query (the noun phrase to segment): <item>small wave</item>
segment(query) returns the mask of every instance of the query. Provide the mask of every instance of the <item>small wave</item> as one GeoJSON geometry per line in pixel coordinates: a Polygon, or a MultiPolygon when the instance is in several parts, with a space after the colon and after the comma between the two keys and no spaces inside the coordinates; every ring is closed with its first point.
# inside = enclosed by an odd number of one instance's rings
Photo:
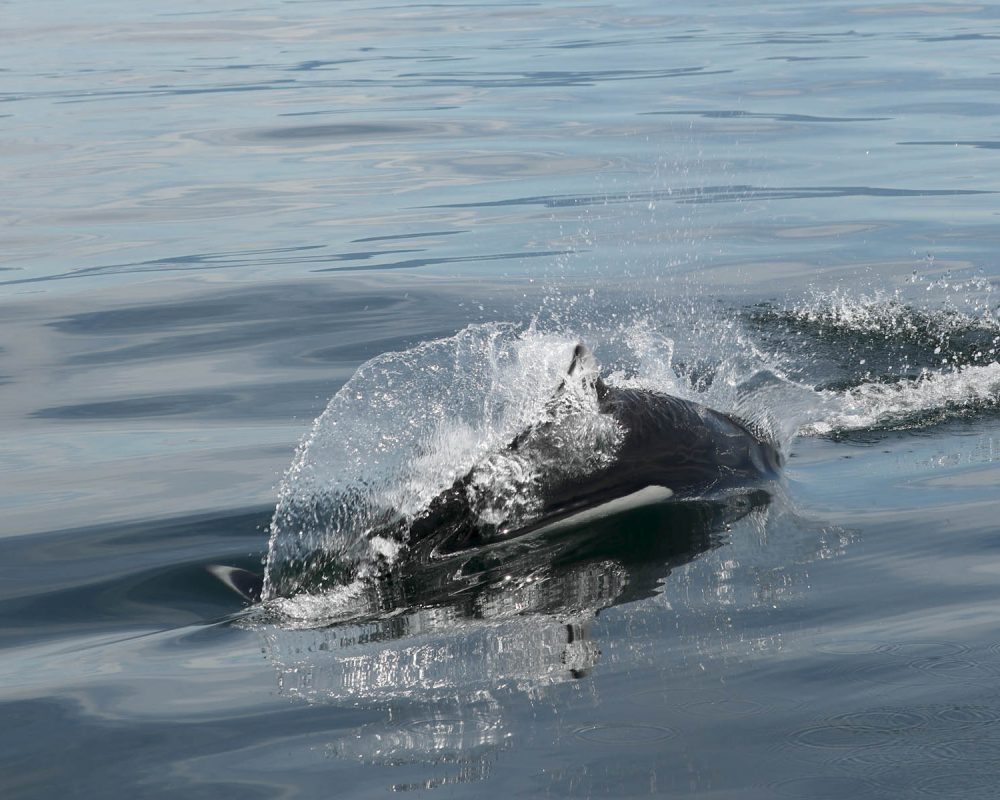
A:
{"type": "Polygon", "coordinates": [[[984,281],[949,282],[943,280],[926,282],[926,305],[904,301],[901,293],[855,294],[842,290],[814,294],[802,302],[780,309],[765,305],[757,307],[748,315],[793,380],[814,386],[813,419],[802,422],[800,434],[835,435],[852,431],[913,429],[989,412],[1000,406],[1000,365],[1000,324],[993,310],[992,286],[984,281]]]}
{"type": "Polygon", "coordinates": [[[826,417],[803,426],[802,432],[806,434],[827,434],[857,430],[895,430],[924,427],[950,419],[960,418],[1000,407],[1000,362],[982,366],[970,366],[943,373],[924,372],[917,379],[890,383],[867,383],[843,392],[820,392],[829,411],[826,417]]]}
{"type": "MultiPolygon", "coordinates": [[[[949,303],[939,308],[923,308],[903,300],[899,292],[893,293],[877,290],[871,294],[854,295],[844,290],[825,292],[814,291],[809,299],[801,307],[788,311],[789,316],[812,322],[830,329],[850,330],[876,334],[888,339],[898,337],[943,341],[953,335],[978,330],[998,332],[1000,329],[987,304],[973,301],[970,296],[963,296],[960,305],[972,305],[968,311],[955,306],[955,300],[943,301],[949,303]]],[[[955,290],[965,289],[989,292],[989,284],[978,281],[955,284],[955,290]]],[[[939,285],[933,281],[926,287],[929,291],[939,285]]],[[[951,284],[939,284],[951,288],[951,284]]]]}
{"type": "Polygon", "coordinates": [[[857,295],[841,290],[814,294],[803,303],[780,309],[763,304],[750,314],[750,318],[771,342],[780,341],[786,349],[783,356],[798,360],[797,367],[804,375],[810,373],[822,383],[843,388],[878,379],[918,377],[925,370],[990,364],[1000,358],[1000,322],[993,312],[990,286],[979,281],[954,284],[928,284],[927,291],[945,285],[950,291],[932,307],[922,307],[913,302],[905,302],[899,293],[890,294],[882,291],[857,295]]]}

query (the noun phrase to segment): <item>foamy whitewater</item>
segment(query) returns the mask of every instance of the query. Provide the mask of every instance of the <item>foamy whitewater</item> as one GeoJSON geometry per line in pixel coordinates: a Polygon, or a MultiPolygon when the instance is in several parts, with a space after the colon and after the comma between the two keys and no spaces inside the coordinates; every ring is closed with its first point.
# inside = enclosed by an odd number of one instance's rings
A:
{"type": "MultiPolygon", "coordinates": [[[[544,330],[538,322],[524,326],[496,323],[468,327],[451,337],[427,342],[405,352],[385,354],[363,365],[335,396],[304,439],[283,482],[272,523],[264,591],[288,621],[336,617],[341,609],[357,608],[363,582],[395,562],[406,542],[384,532],[402,530],[431,500],[476,466],[475,505],[484,520],[529,520],[535,507],[535,465],[504,450],[516,435],[553,412],[548,403],[563,380],[579,335],[567,330],[544,330]],[[303,575],[330,572],[306,587],[303,575]]],[[[674,394],[740,417],[787,453],[799,435],[841,435],[856,431],[926,426],[995,409],[1000,395],[1000,365],[996,360],[1000,330],[987,304],[969,310],[913,307],[895,296],[857,296],[836,292],[783,308],[759,307],[749,313],[712,315],[707,308],[661,309],[666,317],[644,313],[606,330],[588,324],[587,334],[608,383],[674,394]]],[[[583,391],[562,422],[561,468],[566,474],[586,474],[614,458],[616,432],[583,391]]]]}

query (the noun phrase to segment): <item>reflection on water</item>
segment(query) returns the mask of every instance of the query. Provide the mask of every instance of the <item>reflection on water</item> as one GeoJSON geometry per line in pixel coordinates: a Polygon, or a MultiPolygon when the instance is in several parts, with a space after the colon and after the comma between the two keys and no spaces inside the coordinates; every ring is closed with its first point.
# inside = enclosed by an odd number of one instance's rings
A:
{"type": "Polygon", "coordinates": [[[589,626],[601,609],[654,595],[660,581],[676,568],[716,545],[728,525],[752,513],[767,515],[768,495],[760,493],[723,502],[666,504],[635,511],[547,541],[531,541],[528,536],[493,547],[441,559],[419,551],[369,590],[365,604],[352,597],[352,605],[381,610],[385,616],[350,626],[315,627],[317,616],[321,621],[326,601],[336,610],[338,597],[307,596],[279,602],[281,610],[302,621],[294,630],[279,625],[262,629],[276,663],[294,665],[291,672],[283,670],[282,690],[311,699],[383,698],[419,692],[448,695],[513,683],[528,689],[584,675],[596,662],[600,652],[589,644],[589,626]],[[317,654],[307,670],[292,654],[317,654]]]}
{"type": "Polygon", "coordinates": [[[406,765],[434,766],[433,775],[420,781],[392,784],[393,790],[428,789],[458,783],[482,782],[491,777],[503,752],[513,744],[511,731],[504,726],[501,703],[491,693],[485,691],[476,696],[457,699],[441,698],[408,706],[402,715],[394,714],[389,720],[371,723],[328,745],[325,754],[333,758],[358,761],[366,764],[395,768],[406,765]]]}
{"type": "MultiPolygon", "coordinates": [[[[386,766],[435,765],[434,776],[419,784],[427,787],[489,778],[503,752],[532,732],[515,721],[530,713],[533,717],[558,714],[559,689],[605,668],[612,673],[651,659],[658,648],[669,648],[661,676],[666,687],[687,653],[704,661],[713,651],[725,658],[781,650],[781,637],[731,639],[724,617],[738,610],[775,608],[794,599],[806,586],[809,562],[840,554],[851,537],[843,530],[812,526],[793,512],[784,497],[757,491],[712,501],[670,503],[639,509],[538,542],[527,538],[438,560],[418,551],[364,595],[305,596],[278,601],[282,620],[267,623],[265,611],[254,612],[241,623],[256,628],[277,671],[280,694],[312,704],[343,704],[382,709],[385,717],[328,744],[329,755],[386,766]],[[335,615],[368,608],[367,619],[337,623],[335,615]],[[600,615],[616,609],[613,622],[602,626],[600,615]]],[[[674,733],[660,723],[626,720],[582,726],[559,734],[597,743],[665,743],[674,733]]],[[[598,691],[583,680],[583,692],[598,691]]]]}

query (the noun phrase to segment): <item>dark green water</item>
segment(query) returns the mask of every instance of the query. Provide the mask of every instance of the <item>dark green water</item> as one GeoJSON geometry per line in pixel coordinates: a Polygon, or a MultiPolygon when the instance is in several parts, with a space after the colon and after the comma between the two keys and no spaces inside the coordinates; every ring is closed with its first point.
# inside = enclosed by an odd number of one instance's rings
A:
{"type": "Polygon", "coordinates": [[[113,2],[76,6],[15,2],[4,7],[5,57],[0,66],[0,174],[4,175],[0,269],[0,791],[2,797],[370,797],[406,789],[441,797],[993,798],[1000,773],[1000,494],[997,225],[998,11],[988,4],[658,4],[379,5],[354,2],[179,5],[160,10],[113,2]],[[731,411],[751,386],[751,412],[783,434],[789,455],[782,483],[755,497],[640,510],[571,532],[557,542],[483,557],[481,578],[457,586],[442,569],[412,563],[375,588],[382,606],[343,591],[252,610],[205,569],[220,563],[261,571],[279,492],[303,487],[285,472],[308,435],[333,487],[371,478],[410,500],[489,433],[483,397],[502,410],[547,391],[536,378],[552,347],[579,337],[590,343],[612,381],[660,387],[731,411]],[[478,337],[496,323],[512,323],[522,360],[496,371],[478,337]],[[339,433],[311,425],[368,359],[389,352],[398,383],[360,374],[332,406],[339,433]],[[436,381],[426,379],[430,340],[454,356],[436,381]],[[401,441],[384,464],[347,444],[401,441]]]}

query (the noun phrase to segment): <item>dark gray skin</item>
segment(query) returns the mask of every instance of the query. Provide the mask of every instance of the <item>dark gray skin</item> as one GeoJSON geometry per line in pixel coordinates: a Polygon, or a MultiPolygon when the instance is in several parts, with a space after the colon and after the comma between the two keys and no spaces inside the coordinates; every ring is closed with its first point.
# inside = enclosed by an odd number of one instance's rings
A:
{"type": "MultiPolygon", "coordinates": [[[[595,391],[599,413],[613,416],[625,434],[610,464],[585,474],[554,474],[534,488],[541,494],[541,504],[527,520],[492,525],[484,522],[470,498],[476,468],[435,498],[422,513],[410,522],[401,519],[387,520],[382,534],[403,541],[416,550],[444,555],[486,545],[536,531],[585,511],[653,486],[669,489],[671,500],[714,499],[734,490],[754,488],[778,478],[783,460],[777,448],[735,418],[694,402],[650,390],[609,387],[597,374],[593,357],[582,343],[576,347],[567,375],[580,379],[586,389],[595,391]]],[[[523,432],[512,441],[507,451],[558,463],[560,438],[552,435],[556,421],[554,417],[523,432]]],[[[336,575],[335,583],[348,578],[352,569],[315,553],[296,582],[299,587],[324,586],[336,575]]],[[[212,568],[227,585],[254,603],[261,598],[261,578],[245,571],[228,568],[212,568]]],[[[552,400],[555,411],[566,381],[552,400]]]]}
{"type": "MultiPolygon", "coordinates": [[[[492,526],[482,523],[467,499],[475,469],[439,496],[410,524],[407,539],[411,545],[430,537],[439,540],[438,552],[448,553],[537,530],[556,521],[655,485],[671,490],[673,500],[713,497],[734,489],[758,485],[778,479],[783,459],[777,448],[735,418],[695,402],[649,390],[608,387],[598,375],[584,379],[596,394],[600,413],[613,416],[626,434],[612,464],[588,474],[559,477],[543,485],[541,510],[526,525],[492,526]]],[[[526,447],[546,449],[545,422],[515,438],[509,447],[513,452],[526,447]]],[[[576,348],[568,374],[595,363],[589,352],[582,343],[576,348]]]]}

